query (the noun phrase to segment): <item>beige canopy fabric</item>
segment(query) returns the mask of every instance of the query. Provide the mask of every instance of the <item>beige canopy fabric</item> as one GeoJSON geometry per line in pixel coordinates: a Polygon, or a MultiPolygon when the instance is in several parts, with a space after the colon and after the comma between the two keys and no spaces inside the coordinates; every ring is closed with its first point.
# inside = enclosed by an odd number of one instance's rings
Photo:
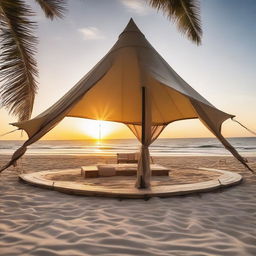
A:
{"type": "Polygon", "coordinates": [[[234,116],[218,110],[191,87],[170,67],[145,38],[132,19],[131,19],[124,31],[120,34],[119,38],[115,44],[102,60],[53,106],[31,120],[12,124],[27,132],[29,138],[13,155],[11,160],[2,170],[14,164],[25,152],[27,147],[39,139],[59,123],[65,117],[76,117],[120,122],[128,125],[142,144],[141,164],[139,164],[137,183],[142,174],[146,187],[150,186],[150,175],[148,146],[156,139],[166,125],[174,121],[195,118],[199,118],[203,123],[223,144],[240,162],[250,169],[246,162],[221,134],[221,125],[225,120],[234,116]],[[143,106],[142,88],[146,88],[145,98],[143,106]]]}

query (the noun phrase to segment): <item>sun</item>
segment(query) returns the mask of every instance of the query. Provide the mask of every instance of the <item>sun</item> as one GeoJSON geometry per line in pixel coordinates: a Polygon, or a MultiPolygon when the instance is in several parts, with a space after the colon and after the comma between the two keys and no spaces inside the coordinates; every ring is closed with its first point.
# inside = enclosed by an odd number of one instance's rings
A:
{"type": "Polygon", "coordinates": [[[97,140],[105,139],[116,130],[115,125],[111,122],[99,120],[94,120],[84,119],[82,124],[81,126],[83,133],[84,133],[94,139],[97,140]]]}

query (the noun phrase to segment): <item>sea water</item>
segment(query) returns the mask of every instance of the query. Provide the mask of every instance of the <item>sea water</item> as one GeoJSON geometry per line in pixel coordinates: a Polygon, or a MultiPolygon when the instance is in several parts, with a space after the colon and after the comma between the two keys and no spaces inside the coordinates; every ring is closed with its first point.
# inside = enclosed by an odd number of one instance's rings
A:
{"type": "MultiPolygon", "coordinates": [[[[139,150],[140,144],[136,139],[114,139],[112,140],[104,140],[100,141],[88,140],[60,140],[56,141],[52,140],[42,140],[35,143],[30,146],[29,147],[26,154],[51,155],[114,155],[117,153],[134,152],[139,150]]],[[[170,156],[174,155],[179,156],[226,156],[231,155],[216,138],[158,138],[150,147],[150,153],[154,156],[170,156]]],[[[237,150],[240,153],[244,156],[256,156],[256,137],[245,137],[241,138],[226,138],[237,150]]],[[[0,143],[0,154],[12,154],[24,141],[2,140],[0,143]]]]}

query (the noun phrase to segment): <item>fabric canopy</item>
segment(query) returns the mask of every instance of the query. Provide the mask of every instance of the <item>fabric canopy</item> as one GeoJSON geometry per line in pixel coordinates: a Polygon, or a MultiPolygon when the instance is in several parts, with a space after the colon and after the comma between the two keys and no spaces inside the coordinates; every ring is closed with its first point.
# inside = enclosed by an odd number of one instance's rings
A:
{"type": "MultiPolygon", "coordinates": [[[[142,144],[141,162],[138,173],[142,173],[146,170],[148,179],[150,179],[148,146],[155,140],[167,124],[179,120],[198,118],[240,162],[250,169],[246,162],[221,134],[221,125],[225,120],[234,116],[221,111],[216,108],[198,93],[181,78],[156,51],[145,38],[132,19],[131,19],[115,44],[101,61],[53,106],[31,120],[16,123],[12,124],[26,131],[29,138],[13,155],[11,160],[2,170],[12,165],[25,153],[27,146],[38,140],[55,126],[65,117],[75,117],[120,122],[128,125],[142,144]],[[142,88],[146,89],[143,98],[142,88]]],[[[149,184],[148,180],[143,181],[149,184]]]]}

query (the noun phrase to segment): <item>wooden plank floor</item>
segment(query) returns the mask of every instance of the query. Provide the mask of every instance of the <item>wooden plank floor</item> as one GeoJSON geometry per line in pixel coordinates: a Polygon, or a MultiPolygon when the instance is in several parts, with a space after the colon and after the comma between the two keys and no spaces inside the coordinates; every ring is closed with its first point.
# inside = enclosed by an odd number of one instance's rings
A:
{"type": "Polygon", "coordinates": [[[156,196],[157,197],[168,197],[176,195],[182,195],[191,193],[204,192],[237,184],[242,181],[242,176],[236,173],[228,171],[205,168],[195,169],[173,170],[169,176],[152,177],[151,184],[151,188],[147,189],[138,189],[134,187],[136,176],[126,177],[119,176],[85,179],[80,175],[81,173],[79,169],[56,170],[43,171],[19,175],[20,179],[32,185],[54,190],[69,194],[73,194],[89,196],[99,196],[121,198],[147,198],[156,196]]]}

